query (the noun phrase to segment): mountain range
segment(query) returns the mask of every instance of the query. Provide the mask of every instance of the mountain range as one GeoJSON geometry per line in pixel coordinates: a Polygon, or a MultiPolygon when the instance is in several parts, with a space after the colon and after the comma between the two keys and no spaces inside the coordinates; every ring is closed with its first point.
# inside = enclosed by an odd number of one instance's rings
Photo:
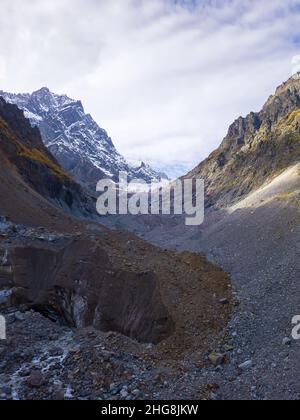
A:
{"type": "Polygon", "coordinates": [[[32,95],[4,95],[9,102],[19,102],[17,106],[0,98],[0,308],[7,317],[10,339],[4,346],[0,340],[0,388],[4,399],[178,399],[247,400],[300,399],[299,382],[299,341],[291,339],[292,322],[300,307],[299,279],[300,191],[300,75],[296,75],[280,86],[268,99],[260,112],[254,112],[233,122],[219,148],[185,176],[204,178],[206,194],[206,211],[204,225],[186,228],[182,216],[125,216],[98,218],[94,213],[95,202],[84,186],[93,190],[95,164],[90,157],[99,152],[105,166],[96,169],[97,175],[114,177],[113,165],[127,165],[117,152],[107,135],[85,115],[81,104],[43,89],[32,95]],[[87,144],[87,155],[81,150],[79,144],[87,144]],[[97,147],[103,144],[102,155],[97,147]]]}
{"type": "Polygon", "coordinates": [[[39,128],[45,145],[66,171],[72,175],[78,182],[89,188],[91,192],[95,192],[97,182],[101,179],[108,178],[118,182],[120,172],[127,172],[129,180],[141,179],[149,183],[153,182],[157,183],[168,179],[167,175],[156,171],[143,162],[139,165],[130,165],[116,149],[111,139],[105,130],[99,127],[90,114],[85,113],[82,102],[71,99],[65,95],[57,95],[51,92],[45,87],[31,94],[13,94],[0,91],[0,95],[8,102],[16,105],[24,111],[25,117],[29,119],[32,125],[39,128]]]}

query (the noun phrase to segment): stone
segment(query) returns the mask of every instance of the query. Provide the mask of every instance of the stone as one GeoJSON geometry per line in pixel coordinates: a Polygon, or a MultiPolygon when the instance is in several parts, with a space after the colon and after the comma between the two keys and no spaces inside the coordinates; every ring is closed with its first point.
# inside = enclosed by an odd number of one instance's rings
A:
{"type": "Polygon", "coordinates": [[[127,398],[128,396],[128,392],[126,390],[122,390],[120,394],[121,396],[121,398],[127,398]]]}
{"type": "Polygon", "coordinates": [[[230,303],[228,299],[224,298],[225,299],[222,299],[218,302],[223,305],[228,305],[230,303]]]}
{"type": "Polygon", "coordinates": [[[244,371],[247,370],[251,369],[253,365],[253,364],[252,360],[247,360],[249,361],[246,361],[243,363],[239,365],[239,369],[244,370],[244,371]]]}
{"type": "Polygon", "coordinates": [[[132,395],[136,397],[138,397],[140,394],[140,390],[136,389],[132,391],[132,395]]]}
{"type": "Polygon", "coordinates": [[[292,344],[292,340],[290,339],[291,338],[285,337],[282,342],[283,345],[286,346],[290,346],[292,344]]]}
{"type": "Polygon", "coordinates": [[[226,352],[230,352],[234,350],[234,347],[231,345],[226,344],[224,347],[224,349],[226,352]]]}
{"type": "Polygon", "coordinates": [[[216,367],[222,365],[225,361],[225,355],[220,353],[211,353],[208,357],[212,365],[216,367]]]}
{"type": "Polygon", "coordinates": [[[55,391],[53,395],[53,400],[56,401],[61,401],[65,400],[65,396],[64,389],[62,388],[60,388],[56,390],[55,391]]]}
{"type": "Polygon", "coordinates": [[[16,321],[23,322],[25,319],[24,314],[23,314],[20,312],[16,312],[14,315],[16,321]]]}

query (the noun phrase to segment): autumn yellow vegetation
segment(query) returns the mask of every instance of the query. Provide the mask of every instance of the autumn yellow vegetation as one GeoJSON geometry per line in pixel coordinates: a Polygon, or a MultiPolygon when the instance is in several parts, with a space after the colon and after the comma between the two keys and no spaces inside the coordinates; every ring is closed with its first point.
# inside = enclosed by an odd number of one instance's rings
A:
{"type": "Polygon", "coordinates": [[[25,158],[43,165],[47,167],[54,175],[61,179],[65,179],[70,178],[63,170],[42,151],[36,148],[31,149],[25,146],[20,142],[4,120],[0,116],[0,130],[2,134],[6,137],[6,139],[14,143],[17,149],[18,156],[25,158]]]}

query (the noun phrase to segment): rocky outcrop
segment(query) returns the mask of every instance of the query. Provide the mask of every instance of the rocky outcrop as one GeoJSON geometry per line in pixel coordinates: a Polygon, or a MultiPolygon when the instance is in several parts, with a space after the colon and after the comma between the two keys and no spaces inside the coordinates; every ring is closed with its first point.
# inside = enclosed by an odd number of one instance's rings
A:
{"type": "Polygon", "coordinates": [[[18,247],[14,249],[11,257],[14,274],[14,287],[16,303],[25,304],[49,317],[60,321],[70,326],[79,327],[93,326],[103,332],[116,331],[142,342],[157,343],[172,334],[174,327],[173,322],[161,298],[157,276],[152,272],[140,272],[135,273],[124,270],[115,270],[106,253],[97,241],[93,242],[87,238],[73,241],[60,251],[33,247],[18,247]]]}

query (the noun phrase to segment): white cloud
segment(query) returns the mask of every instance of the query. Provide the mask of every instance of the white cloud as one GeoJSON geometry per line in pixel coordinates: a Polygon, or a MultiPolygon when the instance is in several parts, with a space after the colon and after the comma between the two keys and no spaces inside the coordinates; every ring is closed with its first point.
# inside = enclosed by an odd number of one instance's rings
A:
{"type": "Polygon", "coordinates": [[[6,61],[4,57],[0,56],[0,81],[4,80],[4,78],[5,80],[7,75],[6,66],[6,61]]]}
{"type": "Polygon", "coordinates": [[[0,54],[6,58],[8,76],[2,82],[1,89],[13,91],[31,91],[46,85],[58,93],[65,93],[82,100],[86,108],[111,135],[117,147],[128,157],[163,163],[180,162],[197,163],[220,143],[233,119],[252,110],[258,110],[277,85],[289,77],[292,70],[291,58],[300,53],[300,0],[274,0],[270,1],[248,0],[181,1],[161,0],[60,0],[44,1],[2,0],[0,20],[0,54]]]}
{"type": "Polygon", "coordinates": [[[292,66],[292,75],[296,75],[295,74],[300,72],[300,56],[299,54],[293,57],[291,62],[292,66]]]}

